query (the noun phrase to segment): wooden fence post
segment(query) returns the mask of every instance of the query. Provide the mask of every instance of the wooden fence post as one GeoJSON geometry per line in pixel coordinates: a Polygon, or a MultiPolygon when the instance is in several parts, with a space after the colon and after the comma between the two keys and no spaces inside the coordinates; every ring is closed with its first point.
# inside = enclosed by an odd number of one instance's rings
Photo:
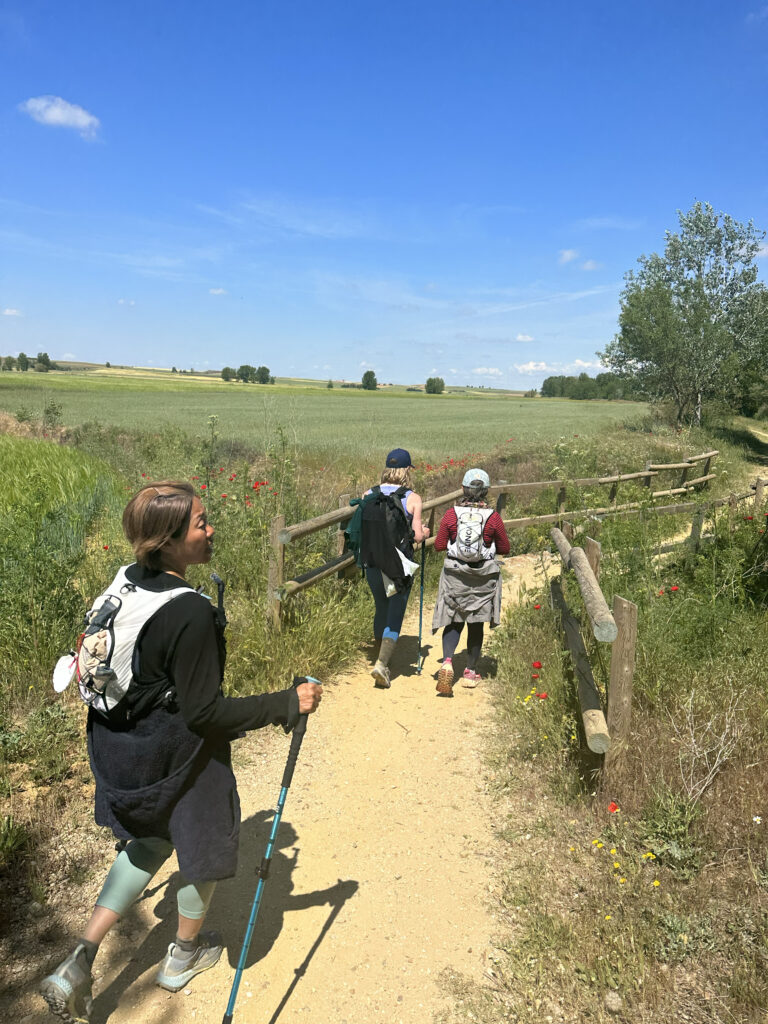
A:
{"type": "MultiPolygon", "coordinates": [[[[345,534],[344,529],[346,524],[341,523],[339,526],[337,540],[337,556],[343,555],[345,548],[345,534]]],[[[339,496],[338,503],[338,508],[348,508],[351,495],[349,494],[343,494],[339,496]]]]}
{"type": "MultiPolygon", "coordinates": [[[[500,492],[497,498],[496,507],[496,512],[501,516],[503,516],[503,512],[506,505],[507,496],[506,492],[500,492]]],[[[503,485],[508,482],[505,480],[499,480],[497,484],[503,485]]]]}
{"type": "Polygon", "coordinates": [[[561,513],[565,510],[566,502],[566,488],[564,484],[558,489],[557,502],[557,512],[561,513]]]}
{"type": "Polygon", "coordinates": [[[688,474],[691,468],[693,468],[693,464],[690,466],[683,468],[678,486],[679,487],[683,487],[686,482],[688,474]]]}
{"type": "Polygon", "coordinates": [[[277,631],[281,630],[282,604],[278,589],[284,584],[285,547],[279,538],[280,531],[284,529],[286,524],[285,515],[281,514],[275,517],[272,522],[270,532],[270,554],[268,574],[268,623],[277,631]]]}
{"type": "Polygon", "coordinates": [[[611,486],[609,494],[609,501],[611,505],[616,503],[619,484],[619,481],[615,481],[611,486]]]}
{"type": "Polygon", "coordinates": [[[765,484],[761,477],[757,477],[755,485],[755,496],[754,503],[756,510],[762,507],[764,500],[764,490],[765,484]]]}
{"type": "Polygon", "coordinates": [[[606,777],[610,776],[626,750],[630,740],[631,711],[637,630],[637,605],[618,596],[614,596],[612,612],[618,627],[618,634],[611,651],[610,674],[608,698],[608,729],[611,739],[611,747],[605,757],[604,768],[606,777]]]}
{"type": "Polygon", "coordinates": [[[563,521],[561,528],[563,534],[569,542],[573,542],[575,536],[575,532],[574,527],[572,523],[568,521],[563,521]]]}
{"type": "Polygon", "coordinates": [[[595,577],[599,583],[600,576],[601,544],[593,538],[588,536],[585,540],[584,550],[589,564],[595,577]]]}
{"type": "Polygon", "coordinates": [[[702,508],[694,514],[689,542],[692,553],[697,553],[700,546],[701,535],[706,511],[702,508]]]}
{"type": "Polygon", "coordinates": [[[650,467],[652,464],[649,460],[646,464],[645,468],[649,473],[644,479],[644,486],[649,487],[651,486],[652,476],[650,475],[650,467]]]}

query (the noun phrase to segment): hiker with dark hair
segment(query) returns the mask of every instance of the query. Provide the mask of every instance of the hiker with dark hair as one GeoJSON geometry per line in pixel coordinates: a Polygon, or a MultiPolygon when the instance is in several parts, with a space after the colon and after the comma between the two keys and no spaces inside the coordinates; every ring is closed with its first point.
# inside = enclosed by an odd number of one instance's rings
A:
{"type": "MultiPolygon", "coordinates": [[[[41,982],[40,991],[51,1011],[67,1022],[88,1022],[92,1005],[91,969],[101,941],[129,909],[175,849],[183,882],[177,893],[178,917],[177,933],[155,975],[156,984],[172,992],[184,988],[194,976],[218,963],[223,947],[219,934],[201,930],[217,881],[236,873],[240,816],[236,782],[231,768],[230,741],[244,731],[277,724],[290,731],[302,715],[316,711],[323,688],[309,681],[288,690],[241,698],[224,697],[221,688],[225,658],[223,603],[217,608],[184,579],[188,566],[211,561],[214,531],[191,484],[164,480],[141,488],[123,513],[123,529],[133,548],[137,562],[120,570],[112,586],[116,639],[121,604],[134,609],[144,601],[152,610],[133,641],[131,682],[124,699],[130,703],[120,719],[113,720],[93,702],[87,715],[88,754],[95,779],[95,818],[98,825],[110,827],[118,841],[118,852],[85,929],[70,954],[41,982]]],[[[117,674],[104,663],[113,681],[117,674]]]]}
{"type": "Polygon", "coordinates": [[[475,468],[467,471],[462,481],[463,495],[460,501],[443,514],[435,540],[435,550],[446,552],[432,624],[433,633],[442,627],[443,662],[438,673],[437,694],[452,696],[454,678],[453,659],[465,622],[467,626],[467,644],[468,658],[461,682],[466,687],[475,687],[481,680],[477,668],[483,641],[484,623],[489,622],[492,629],[500,623],[502,583],[499,564],[495,560],[495,554],[509,554],[510,545],[501,517],[486,501],[490,480],[485,470],[475,468]]]}
{"type": "Polygon", "coordinates": [[[372,674],[376,688],[389,688],[391,684],[389,664],[400,633],[413,579],[411,565],[414,543],[420,543],[429,536],[429,528],[422,523],[422,498],[411,489],[411,456],[407,450],[399,448],[388,453],[379,484],[367,491],[362,504],[362,521],[360,558],[375,602],[374,637],[380,646],[372,674]]]}

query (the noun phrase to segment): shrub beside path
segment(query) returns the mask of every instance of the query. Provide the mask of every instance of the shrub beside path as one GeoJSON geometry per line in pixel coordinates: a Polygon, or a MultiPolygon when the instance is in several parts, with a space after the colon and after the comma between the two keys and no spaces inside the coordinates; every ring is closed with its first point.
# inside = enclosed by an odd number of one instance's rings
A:
{"type": "MultiPolygon", "coordinates": [[[[423,674],[415,675],[419,596],[415,593],[394,662],[391,690],[374,689],[367,656],[329,683],[319,712],[310,721],[286,806],[276,849],[235,1011],[235,1020],[247,1024],[292,1024],[300,1022],[427,1024],[453,1005],[443,972],[450,968],[478,983],[484,978],[496,926],[492,892],[498,851],[485,760],[487,731],[497,728],[486,685],[473,690],[456,685],[453,699],[437,698],[434,688],[440,653],[439,635],[430,635],[431,607],[425,607],[423,674]]],[[[174,1024],[193,1020],[218,1023],[224,1014],[255,887],[255,869],[264,852],[289,743],[280,731],[250,735],[236,745],[236,764],[243,814],[240,867],[237,878],[220,884],[207,923],[223,932],[228,948],[218,966],[193,980],[186,991],[172,996],[153,985],[153,972],[171,938],[175,907],[175,860],[156,878],[152,890],[106,940],[98,959],[92,1024],[174,1024]]],[[[505,600],[516,600],[521,578],[534,574],[537,560],[525,555],[505,561],[505,600]]],[[[50,1019],[25,999],[20,1019],[31,1023],[50,1019]]],[[[460,674],[465,655],[456,657],[460,674]]]]}

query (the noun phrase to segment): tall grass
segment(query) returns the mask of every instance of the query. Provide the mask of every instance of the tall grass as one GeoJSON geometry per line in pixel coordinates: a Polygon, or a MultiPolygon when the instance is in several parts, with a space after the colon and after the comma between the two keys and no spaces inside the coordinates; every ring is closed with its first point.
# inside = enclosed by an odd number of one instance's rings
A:
{"type": "MultiPolygon", "coordinates": [[[[638,604],[639,622],[630,749],[607,789],[600,776],[600,760],[586,751],[569,656],[562,648],[556,616],[545,592],[525,595],[520,607],[510,610],[506,634],[494,637],[501,740],[493,760],[498,790],[516,796],[500,830],[510,846],[500,880],[499,913],[506,922],[498,939],[494,992],[476,990],[456,977],[448,979],[478,1021],[609,1020],[616,1009],[627,1022],[720,1021],[763,1022],[768,1001],[765,967],[768,929],[763,907],[768,880],[766,725],[765,667],[768,663],[766,515],[748,505],[708,516],[704,532],[713,536],[695,553],[683,546],[672,556],[657,556],[659,540],[690,527],[690,518],[640,516],[604,521],[600,538],[603,548],[601,586],[609,602],[616,593],[638,604]],[[533,660],[544,663],[534,680],[533,660]]],[[[599,687],[607,694],[610,649],[592,640],[588,626],[583,632],[599,687]]],[[[753,466],[720,433],[724,467],[743,483],[753,466]]],[[[570,607],[582,609],[573,576],[562,581],[570,607]]],[[[716,439],[697,432],[694,446],[708,447],[716,439]]]]}

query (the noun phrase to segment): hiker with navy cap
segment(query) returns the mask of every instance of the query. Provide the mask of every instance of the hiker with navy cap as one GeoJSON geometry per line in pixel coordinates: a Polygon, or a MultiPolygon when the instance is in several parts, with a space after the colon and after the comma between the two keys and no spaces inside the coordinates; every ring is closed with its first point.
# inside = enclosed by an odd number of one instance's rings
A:
{"type": "Polygon", "coordinates": [[[389,688],[391,684],[389,664],[401,630],[413,578],[413,543],[420,543],[429,536],[429,530],[422,522],[422,498],[411,489],[410,472],[412,468],[410,452],[398,447],[388,453],[380,483],[366,492],[363,505],[361,554],[367,580],[375,602],[374,636],[380,647],[372,674],[376,688],[389,688]]]}
{"type": "Polygon", "coordinates": [[[447,510],[441,520],[435,542],[435,551],[447,551],[440,580],[432,627],[433,633],[442,627],[443,662],[438,674],[437,694],[452,697],[454,677],[453,659],[465,622],[467,626],[467,664],[462,677],[462,686],[475,687],[482,680],[477,670],[483,641],[484,623],[488,622],[493,629],[500,621],[502,587],[500,569],[495,554],[509,554],[510,546],[501,516],[486,503],[490,479],[483,469],[474,468],[467,471],[462,481],[463,497],[455,506],[447,510]]]}

